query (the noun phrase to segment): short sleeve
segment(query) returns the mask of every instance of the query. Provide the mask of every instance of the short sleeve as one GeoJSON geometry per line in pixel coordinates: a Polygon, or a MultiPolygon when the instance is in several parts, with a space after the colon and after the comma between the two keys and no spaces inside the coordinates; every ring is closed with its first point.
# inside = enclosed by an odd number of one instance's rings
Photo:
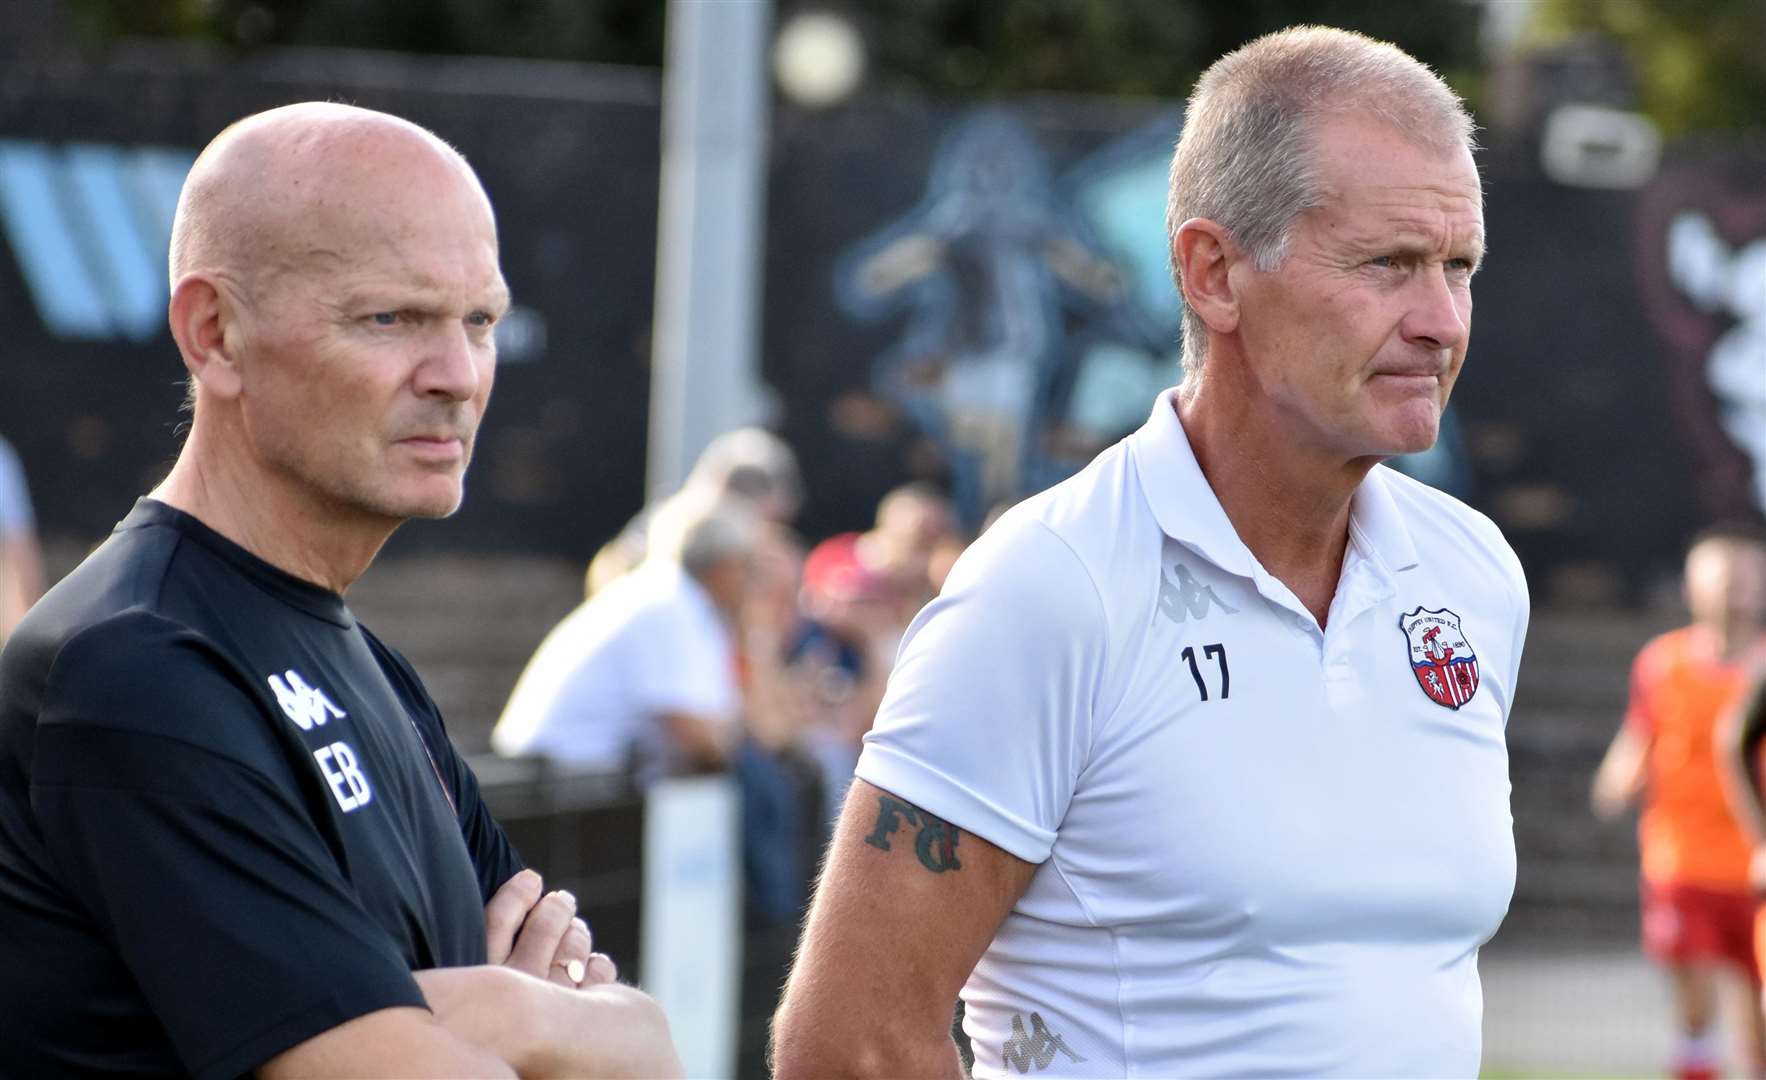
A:
{"type": "Polygon", "coordinates": [[[1516,616],[1511,648],[1512,666],[1509,683],[1511,690],[1510,710],[1505,711],[1504,722],[1506,727],[1511,712],[1514,694],[1518,692],[1519,680],[1525,646],[1530,624],[1530,595],[1526,579],[1518,560],[1513,559],[1513,586],[1517,595],[1516,616]]]}
{"type": "Polygon", "coordinates": [[[448,743],[446,753],[450,763],[444,768],[452,774],[451,784],[457,793],[458,811],[463,837],[478,880],[482,900],[487,903],[500,887],[525,867],[525,863],[489,810],[482,797],[476,776],[466,762],[448,743]]]}
{"type": "Polygon", "coordinates": [[[400,686],[401,694],[418,713],[419,734],[444,778],[479,886],[482,900],[487,904],[498,888],[526,866],[485,804],[476,776],[452,743],[440,711],[407,659],[363,627],[364,634],[388,674],[400,686]]]}
{"type": "Polygon", "coordinates": [[[1002,519],[960,559],[942,594],[922,611],[905,635],[876,723],[866,737],[856,776],[993,843],[1021,859],[1038,864],[1048,857],[1080,774],[1090,756],[1109,632],[1102,602],[1092,576],[1066,543],[1035,518],[1002,519]]]}
{"type": "Polygon", "coordinates": [[[31,790],[32,810],[67,891],[86,909],[134,977],[190,1073],[204,1077],[237,1077],[288,1048],[364,1013],[395,1006],[426,1006],[395,944],[361,908],[306,803],[300,782],[256,704],[195,635],[144,618],[100,625],[69,642],[51,670],[35,744],[31,790]]]}
{"type": "Polygon", "coordinates": [[[1656,725],[1651,706],[1653,690],[1659,678],[1660,655],[1662,647],[1662,639],[1658,639],[1641,650],[1633,662],[1630,675],[1629,695],[1622,727],[1637,737],[1646,740],[1654,737],[1656,725]]]}
{"type": "Polygon", "coordinates": [[[500,887],[525,867],[525,863],[492,814],[484,800],[476,776],[464,758],[457,752],[440,721],[439,712],[435,712],[424,734],[437,758],[438,766],[447,778],[447,785],[454,798],[456,814],[467,850],[477,879],[482,900],[487,903],[500,887]]]}

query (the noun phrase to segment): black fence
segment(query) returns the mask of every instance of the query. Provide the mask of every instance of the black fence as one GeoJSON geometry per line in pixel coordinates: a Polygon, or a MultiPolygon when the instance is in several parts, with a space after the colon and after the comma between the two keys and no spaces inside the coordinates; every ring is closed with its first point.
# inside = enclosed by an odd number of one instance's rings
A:
{"type": "MultiPolygon", "coordinates": [[[[561,771],[540,758],[504,759],[486,755],[471,759],[487,803],[528,865],[542,872],[548,889],[563,888],[577,896],[579,914],[591,925],[597,950],[609,954],[629,982],[641,971],[644,870],[644,798],[623,775],[561,771]]],[[[800,914],[760,913],[749,904],[742,935],[735,1076],[743,1080],[763,1080],[769,1073],[765,1059],[770,1019],[779,998],[797,940],[800,914]]],[[[824,835],[822,790],[812,782],[798,787],[795,828],[789,830],[801,847],[793,863],[802,872],[799,893],[807,896],[810,873],[816,865],[824,835]]]]}

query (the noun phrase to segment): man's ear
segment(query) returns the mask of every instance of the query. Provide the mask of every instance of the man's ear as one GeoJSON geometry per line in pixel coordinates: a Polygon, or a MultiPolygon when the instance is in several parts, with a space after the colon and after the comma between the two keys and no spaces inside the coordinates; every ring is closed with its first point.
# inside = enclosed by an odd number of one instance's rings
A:
{"type": "Polygon", "coordinates": [[[1207,218],[1192,218],[1182,223],[1176,234],[1172,256],[1181,273],[1184,303],[1214,332],[1228,335],[1237,328],[1240,313],[1239,302],[1230,274],[1233,265],[1243,254],[1224,227],[1207,218]]]}
{"type": "Polygon", "coordinates": [[[170,329],[188,371],[205,393],[227,398],[238,396],[242,385],[236,353],[239,344],[238,307],[232,294],[220,283],[205,275],[193,274],[180,280],[172,292],[168,314],[170,329]]]}

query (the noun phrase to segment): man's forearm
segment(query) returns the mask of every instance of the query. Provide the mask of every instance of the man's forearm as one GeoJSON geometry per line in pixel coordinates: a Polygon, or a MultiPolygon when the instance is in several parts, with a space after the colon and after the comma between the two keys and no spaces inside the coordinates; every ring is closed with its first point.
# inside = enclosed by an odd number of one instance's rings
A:
{"type": "Polygon", "coordinates": [[[520,1076],[680,1077],[681,1066],[661,1010],[651,998],[632,988],[612,984],[571,990],[502,966],[435,969],[414,974],[437,1019],[456,1037],[486,1049],[510,1064],[520,1076]]]}
{"type": "Polygon", "coordinates": [[[922,1033],[900,1031],[889,1015],[862,1018],[864,1010],[846,1009],[833,1010],[798,1007],[788,1000],[778,1017],[774,1027],[773,1074],[775,1080],[845,1077],[917,1077],[965,1080],[960,1054],[948,1030],[922,1033]],[[844,1023],[832,1014],[838,1013],[858,1023],[844,1023]]]}

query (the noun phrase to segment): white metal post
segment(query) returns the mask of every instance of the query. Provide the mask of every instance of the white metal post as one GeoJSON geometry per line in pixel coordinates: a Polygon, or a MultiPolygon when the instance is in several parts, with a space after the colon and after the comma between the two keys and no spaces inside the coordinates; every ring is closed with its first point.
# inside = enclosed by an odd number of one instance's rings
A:
{"type": "Polygon", "coordinates": [[[661,178],[646,492],[653,501],[674,492],[707,442],[722,432],[768,419],[758,373],[759,301],[762,272],[769,47],[771,0],[668,0],[663,95],[661,178]]]}

